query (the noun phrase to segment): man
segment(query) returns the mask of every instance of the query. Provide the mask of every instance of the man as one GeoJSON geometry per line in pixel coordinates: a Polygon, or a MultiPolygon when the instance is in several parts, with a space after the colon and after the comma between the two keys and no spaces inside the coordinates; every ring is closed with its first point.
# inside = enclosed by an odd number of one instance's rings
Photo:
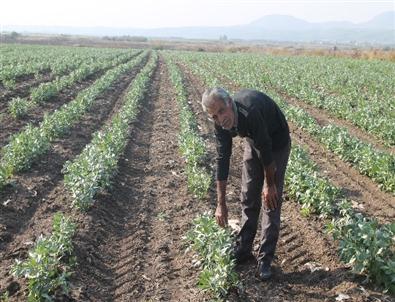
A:
{"type": "Polygon", "coordinates": [[[232,148],[232,137],[238,135],[245,138],[242,173],[242,181],[241,200],[242,214],[241,229],[238,235],[235,255],[236,263],[241,263],[251,258],[253,243],[256,233],[262,201],[264,201],[261,224],[262,232],[260,246],[258,253],[258,264],[257,275],[262,280],[271,279],[271,265],[279,235],[281,206],[285,172],[291,147],[291,143],[288,124],[283,114],[276,103],[264,93],[246,88],[238,92],[232,99],[223,88],[213,88],[205,91],[202,97],[202,106],[209,116],[215,123],[215,132],[217,140],[217,153],[218,151],[216,176],[217,184],[217,206],[215,214],[217,223],[221,226],[227,225],[228,211],[225,198],[230,159],[232,148]]]}

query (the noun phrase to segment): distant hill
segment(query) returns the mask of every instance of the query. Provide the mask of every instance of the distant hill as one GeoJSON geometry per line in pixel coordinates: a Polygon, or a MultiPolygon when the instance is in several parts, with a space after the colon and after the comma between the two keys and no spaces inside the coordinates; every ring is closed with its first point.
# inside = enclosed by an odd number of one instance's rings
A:
{"type": "Polygon", "coordinates": [[[394,31],[395,31],[395,11],[388,11],[390,12],[383,13],[375,17],[369,21],[364,23],[360,23],[359,26],[362,27],[378,29],[388,29],[394,31]]]}
{"type": "Polygon", "coordinates": [[[11,26],[3,25],[3,31],[12,31],[32,33],[68,34],[78,35],[108,36],[119,36],[123,35],[152,37],[163,38],[175,37],[193,39],[219,39],[220,36],[226,35],[227,39],[260,40],[298,42],[364,43],[378,44],[383,45],[395,45],[395,11],[389,11],[376,16],[370,20],[362,23],[342,22],[310,22],[290,16],[284,15],[268,15],[244,25],[220,27],[185,27],[149,29],[131,28],[89,27],[50,27],[28,26],[11,26]]]}

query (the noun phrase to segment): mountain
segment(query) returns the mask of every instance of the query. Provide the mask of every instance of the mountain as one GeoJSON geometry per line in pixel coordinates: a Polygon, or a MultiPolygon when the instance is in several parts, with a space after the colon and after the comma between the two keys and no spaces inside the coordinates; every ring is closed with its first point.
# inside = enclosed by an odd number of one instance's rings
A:
{"type": "Polygon", "coordinates": [[[34,33],[69,34],[78,35],[111,36],[120,36],[124,35],[163,38],[175,37],[191,39],[218,39],[225,34],[228,39],[257,40],[291,42],[303,42],[354,43],[364,43],[395,46],[395,11],[389,11],[376,16],[367,22],[355,23],[345,21],[325,22],[310,22],[290,16],[284,15],[268,15],[253,21],[248,24],[234,26],[202,27],[197,26],[191,27],[182,27],[147,29],[135,28],[86,27],[65,27],[3,26],[3,31],[12,31],[34,33]]]}
{"type": "Polygon", "coordinates": [[[359,23],[360,27],[372,28],[377,29],[386,29],[395,31],[395,11],[389,11],[376,16],[369,21],[364,23],[359,23]]]}
{"type": "Polygon", "coordinates": [[[254,27],[258,27],[263,29],[272,30],[270,29],[281,30],[297,29],[300,30],[307,30],[312,28],[313,24],[308,22],[301,19],[296,18],[292,16],[284,15],[267,15],[250,23],[246,26],[254,27]]]}

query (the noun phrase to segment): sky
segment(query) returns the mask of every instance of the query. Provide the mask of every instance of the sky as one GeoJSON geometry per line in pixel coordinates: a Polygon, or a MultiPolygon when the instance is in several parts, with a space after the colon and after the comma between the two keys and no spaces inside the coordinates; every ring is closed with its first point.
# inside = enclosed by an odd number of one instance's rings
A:
{"type": "Polygon", "coordinates": [[[340,1],[336,0],[271,0],[185,0],[106,0],[1,0],[0,5],[0,25],[33,25],[56,26],[90,26],[151,28],[166,27],[193,26],[222,26],[246,24],[263,16],[274,14],[289,15],[312,22],[335,21],[350,21],[356,23],[366,21],[383,12],[395,10],[395,0],[379,0],[375,1],[359,0],[340,1]]]}

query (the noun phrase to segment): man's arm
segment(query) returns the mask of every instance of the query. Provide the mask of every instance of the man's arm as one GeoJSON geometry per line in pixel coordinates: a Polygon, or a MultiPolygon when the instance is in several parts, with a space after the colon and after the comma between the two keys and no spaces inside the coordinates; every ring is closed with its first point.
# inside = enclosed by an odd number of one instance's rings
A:
{"type": "Polygon", "coordinates": [[[265,203],[266,207],[272,210],[276,209],[278,205],[278,196],[276,182],[276,166],[274,161],[268,165],[264,167],[265,181],[266,184],[263,191],[263,196],[262,196],[265,203]]]}
{"type": "Polygon", "coordinates": [[[222,227],[226,226],[228,223],[228,211],[226,203],[226,191],[227,181],[225,180],[217,180],[217,206],[215,214],[215,217],[218,224],[222,227]]]}
{"type": "Polygon", "coordinates": [[[223,227],[227,225],[228,219],[228,212],[226,202],[226,190],[229,167],[230,158],[232,150],[232,138],[229,132],[216,125],[215,130],[217,141],[217,169],[216,173],[217,187],[217,206],[215,214],[216,220],[218,224],[223,227]]]}

